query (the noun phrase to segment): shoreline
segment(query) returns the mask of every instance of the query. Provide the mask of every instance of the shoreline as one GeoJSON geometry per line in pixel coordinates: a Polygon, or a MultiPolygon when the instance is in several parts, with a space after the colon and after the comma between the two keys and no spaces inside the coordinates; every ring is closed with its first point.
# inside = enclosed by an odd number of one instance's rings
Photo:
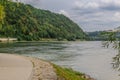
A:
{"type": "MultiPolygon", "coordinates": [[[[50,42],[48,43],[52,42],[50,43],[55,42],[67,43],[68,42],[68,43],[71,42],[86,42],[88,41],[12,41],[10,42],[0,42],[1,43],[31,43],[29,42],[34,43],[43,43],[41,42],[45,43],[43,42],[50,42]]],[[[89,42],[93,42],[91,41],[90,41],[89,42]]]]}
{"type": "MultiPolygon", "coordinates": [[[[34,40],[32,41],[21,40],[21,41],[17,40],[17,38],[9,38],[9,37],[8,38],[0,38],[0,41],[1,43],[14,43],[14,42],[78,42],[78,41],[87,41],[87,40],[83,40],[83,39],[76,39],[76,40],[67,40],[68,39],[58,40],[56,38],[43,38],[44,39],[38,40],[38,41],[34,41],[34,40]]],[[[89,41],[89,40],[88,41],[89,41]]]]}
{"type": "Polygon", "coordinates": [[[57,65],[45,60],[39,59],[39,58],[35,58],[35,57],[27,57],[28,59],[30,59],[33,64],[34,67],[34,72],[36,73],[33,75],[33,80],[36,80],[35,77],[40,78],[40,80],[44,80],[44,79],[46,80],[96,80],[88,75],[86,74],[75,71],[73,69],[65,68],[58,65],[57,65]],[[45,77],[43,77],[41,75],[39,75],[40,73],[39,72],[41,72],[41,74],[45,76],[46,75],[47,76],[46,78],[49,78],[49,79],[45,79],[45,77]],[[46,71],[44,71],[44,69],[47,70],[47,73],[44,74],[44,72],[46,72],[46,71]],[[63,72],[63,74],[60,74],[60,72],[63,72]],[[41,63],[44,63],[44,64],[40,65],[41,63]],[[42,72],[40,68],[42,68],[42,72]],[[42,77],[41,79],[40,76],[42,77]],[[71,76],[73,76],[72,78],[71,76]],[[70,75],[73,74],[73,75],[70,75]],[[51,69],[49,70],[49,69],[51,69]],[[39,77],[38,76],[39,75],[39,77]],[[65,75],[67,75],[65,76],[65,75]],[[44,67],[44,68],[43,68],[44,67]],[[58,70],[59,69],[59,70],[58,70]],[[61,70],[61,71],[60,70],[61,70]],[[66,72],[67,71],[67,72],[66,72]],[[69,72],[68,72],[69,71],[69,72]],[[37,76],[36,75],[37,75],[37,76]],[[48,76],[47,75],[48,75],[48,76]],[[79,77],[79,78],[78,78],[79,77]]]}
{"type": "MultiPolygon", "coordinates": [[[[83,74],[79,72],[77,72],[71,69],[65,68],[62,67],[54,64],[48,61],[37,58],[24,56],[18,55],[14,54],[16,55],[10,54],[6,54],[4,55],[9,55],[17,57],[17,56],[21,58],[22,59],[23,59],[27,60],[31,62],[32,66],[33,70],[32,68],[32,74],[28,76],[31,76],[28,78],[31,78],[26,80],[96,80],[92,78],[88,75],[84,74],[83,74]]],[[[13,64],[17,64],[19,63],[15,63],[13,64]]],[[[27,67],[31,67],[31,65],[29,66],[27,67]]],[[[2,74],[1,72],[0,74],[2,74]]],[[[9,80],[11,80],[10,78],[9,80]]],[[[9,63],[9,60],[8,61],[9,63]]]]}

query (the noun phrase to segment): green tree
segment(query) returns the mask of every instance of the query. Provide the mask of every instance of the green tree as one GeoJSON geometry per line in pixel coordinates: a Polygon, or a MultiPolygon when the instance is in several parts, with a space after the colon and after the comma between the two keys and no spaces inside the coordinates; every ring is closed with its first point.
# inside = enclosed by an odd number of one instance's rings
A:
{"type": "Polygon", "coordinates": [[[117,50],[118,50],[118,54],[114,57],[113,56],[113,61],[112,65],[113,63],[113,68],[118,69],[116,70],[120,70],[120,38],[116,36],[118,35],[117,34],[120,32],[105,32],[101,35],[105,37],[106,37],[107,40],[103,42],[103,46],[108,48],[109,46],[113,46],[111,47],[117,50]]]}
{"type": "Polygon", "coordinates": [[[0,24],[3,24],[3,21],[5,17],[4,5],[3,7],[0,3],[0,24]]]}

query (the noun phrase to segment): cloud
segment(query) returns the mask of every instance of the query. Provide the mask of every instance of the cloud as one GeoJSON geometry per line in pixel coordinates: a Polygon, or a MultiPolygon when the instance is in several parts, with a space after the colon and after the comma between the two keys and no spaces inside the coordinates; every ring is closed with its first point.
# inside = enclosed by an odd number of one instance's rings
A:
{"type": "Polygon", "coordinates": [[[109,10],[107,11],[116,10],[120,10],[120,0],[102,0],[98,1],[94,0],[94,1],[89,2],[91,1],[87,2],[83,1],[75,1],[74,4],[76,10],[82,9],[83,11],[83,9],[86,10],[88,9],[89,10],[97,9],[102,10],[109,10]]]}
{"type": "Polygon", "coordinates": [[[75,7],[78,9],[82,9],[82,8],[86,9],[90,8],[94,9],[99,8],[99,4],[95,2],[91,2],[85,3],[79,1],[75,1],[75,7]]]}
{"type": "Polygon", "coordinates": [[[116,12],[114,15],[115,19],[119,21],[120,21],[120,12],[116,12]]]}
{"type": "Polygon", "coordinates": [[[59,13],[60,14],[62,14],[68,17],[70,17],[69,13],[68,12],[64,10],[60,10],[59,13]]]}
{"type": "Polygon", "coordinates": [[[101,0],[102,3],[109,4],[113,4],[117,6],[120,6],[120,0],[101,0]]]}
{"type": "Polygon", "coordinates": [[[73,17],[77,22],[78,23],[81,25],[82,25],[83,29],[89,31],[97,30],[97,29],[99,30],[103,30],[109,28],[109,29],[113,27],[118,27],[116,26],[120,25],[120,11],[119,13],[120,9],[120,0],[90,0],[92,1],[84,0],[78,0],[74,2],[74,8],[72,10],[74,11],[74,15],[76,16],[73,17]]]}
{"type": "Polygon", "coordinates": [[[118,10],[120,10],[120,1],[118,0],[101,0],[102,5],[101,3],[101,9],[112,11],[113,9],[113,11],[118,10]]]}

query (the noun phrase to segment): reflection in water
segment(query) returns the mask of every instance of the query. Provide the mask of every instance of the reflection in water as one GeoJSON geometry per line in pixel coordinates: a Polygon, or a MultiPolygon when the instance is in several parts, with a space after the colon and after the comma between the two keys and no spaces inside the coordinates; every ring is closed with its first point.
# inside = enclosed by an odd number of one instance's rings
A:
{"type": "Polygon", "coordinates": [[[116,55],[115,53],[117,53],[114,49],[110,48],[105,48],[101,47],[101,42],[32,42],[28,42],[26,43],[6,43],[8,44],[2,43],[0,45],[0,52],[8,53],[12,53],[12,54],[16,53],[21,55],[30,56],[36,57],[48,60],[53,62],[59,65],[65,66],[66,67],[70,67],[78,71],[83,71],[81,72],[86,73],[90,75],[98,80],[120,80],[120,77],[118,76],[119,72],[114,70],[112,67],[111,62],[112,64],[112,57],[116,55]]]}

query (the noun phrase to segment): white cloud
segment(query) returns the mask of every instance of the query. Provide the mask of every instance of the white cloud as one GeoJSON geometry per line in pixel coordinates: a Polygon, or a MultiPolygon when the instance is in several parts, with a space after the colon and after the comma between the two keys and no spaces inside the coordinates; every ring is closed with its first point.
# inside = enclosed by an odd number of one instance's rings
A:
{"type": "Polygon", "coordinates": [[[101,0],[102,3],[107,4],[118,6],[120,6],[120,0],[101,0]]]}
{"type": "Polygon", "coordinates": [[[115,0],[115,4],[119,5],[120,7],[120,0],[115,0]]]}
{"type": "Polygon", "coordinates": [[[90,2],[86,4],[86,7],[89,8],[99,8],[99,4],[95,2],[90,2]]]}
{"type": "Polygon", "coordinates": [[[100,30],[109,28],[116,27],[119,25],[120,25],[119,20],[120,22],[120,12],[118,12],[120,9],[120,0],[90,0],[92,1],[84,0],[77,0],[76,2],[75,0],[74,7],[74,15],[75,13],[77,17],[74,17],[77,22],[82,25],[84,30],[88,30],[89,32],[89,29],[92,29],[93,31],[92,27],[91,27],[92,25],[95,29],[94,30],[98,30],[96,29],[98,28],[100,30]],[[95,27],[96,25],[96,28],[95,27]]]}
{"type": "Polygon", "coordinates": [[[81,1],[83,0],[80,1],[78,0],[74,2],[74,4],[75,8],[80,9],[104,9],[109,10],[120,9],[120,0],[104,0],[96,1],[98,0],[86,1],[81,1]]]}
{"type": "Polygon", "coordinates": [[[108,4],[113,2],[113,0],[101,0],[101,2],[108,4]]]}
{"type": "Polygon", "coordinates": [[[62,14],[68,17],[70,17],[69,13],[68,12],[64,10],[60,10],[59,13],[60,14],[62,14]]]}
{"type": "Polygon", "coordinates": [[[115,19],[119,21],[120,21],[120,12],[116,12],[114,15],[115,19]]]}
{"type": "Polygon", "coordinates": [[[94,9],[99,8],[99,4],[95,2],[90,2],[84,3],[80,1],[75,1],[75,3],[74,3],[76,8],[90,8],[94,9]]]}
{"type": "Polygon", "coordinates": [[[84,3],[82,3],[79,1],[75,1],[75,3],[74,3],[76,8],[80,8],[84,7],[84,3]]]}
{"type": "Polygon", "coordinates": [[[116,17],[120,17],[120,12],[116,12],[115,15],[116,17]]]}

